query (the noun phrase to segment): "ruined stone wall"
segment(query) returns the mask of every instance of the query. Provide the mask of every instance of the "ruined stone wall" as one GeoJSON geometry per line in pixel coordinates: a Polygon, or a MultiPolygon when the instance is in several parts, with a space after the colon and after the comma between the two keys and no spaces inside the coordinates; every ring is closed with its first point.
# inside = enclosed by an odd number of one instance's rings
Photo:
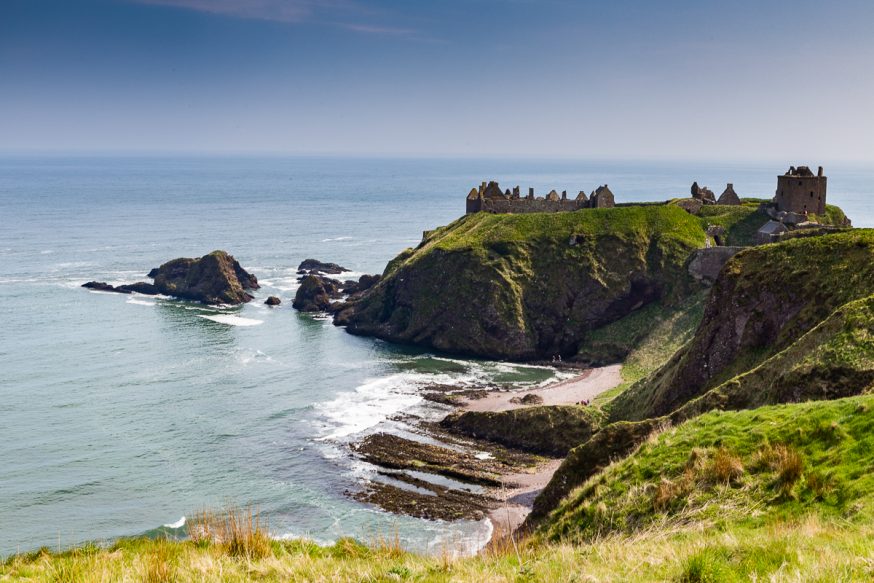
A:
{"type": "Polygon", "coordinates": [[[467,213],[483,212],[502,213],[511,213],[562,212],[573,211],[588,207],[587,202],[567,199],[554,201],[543,199],[530,199],[524,198],[512,199],[467,199],[467,213]]]}
{"type": "Polygon", "coordinates": [[[776,193],[774,200],[778,211],[784,211],[802,214],[806,211],[810,213],[821,214],[825,212],[826,199],[827,177],[822,176],[779,175],[776,193]]]}

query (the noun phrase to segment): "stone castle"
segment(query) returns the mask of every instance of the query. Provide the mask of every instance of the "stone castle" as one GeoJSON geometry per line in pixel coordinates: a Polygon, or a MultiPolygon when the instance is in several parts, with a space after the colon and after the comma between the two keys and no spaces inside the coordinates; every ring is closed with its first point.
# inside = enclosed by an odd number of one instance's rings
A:
{"type": "Polygon", "coordinates": [[[775,203],[777,211],[784,211],[789,213],[806,214],[810,213],[817,214],[824,213],[826,205],[827,178],[823,172],[823,166],[819,167],[816,175],[806,166],[792,167],[785,174],[778,176],[777,188],[773,202],[775,203]]]}
{"type": "Polygon", "coordinates": [[[588,197],[583,190],[573,199],[568,198],[567,191],[563,191],[560,196],[554,189],[544,197],[535,197],[534,188],[529,188],[527,196],[522,197],[519,186],[502,191],[498,183],[493,181],[488,183],[482,182],[480,186],[471,190],[466,201],[466,210],[467,214],[480,212],[503,213],[524,213],[573,211],[585,208],[609,208],[615,205],[614,196],[606,184],[597,188],[588,197]]]}
{"type": "MultiPolygon", "coordinates": [[[[554,189],[544,197],[535,195],[533,188],[529,188],[527,196],[522,197],[519,186],[502,191],[497,181],[481,182],[480,187],[471,189],[466,200],[466,214],[481,212],[503,213],[567,212],[588,208],[608,208],[616,206],[614,196],[606,184],[597,188],[589,196],[581,190],[575,198],[569,198],[566,190],[559,195],[554,189]]],[[[816,175],[806,166],[791,166],[786,173],[777,177],[777,187],[774,199],[765,206],[770,214],[782,221],[788,214],[788,222],[795,224],[805,221],[808,214],[821,214],[825,212],[827,180],[820,165],[816,175]]],[[[728,183],[721,195],[717,198],[712,190],[695,182],[691,186],[691,199],[679,202],[682,207],[694,213],[703,205],[741,205],[741,198],[735,191],[732,183],[728,183]],[[689,205],[696,205],[693,210],[689,205]]]]}

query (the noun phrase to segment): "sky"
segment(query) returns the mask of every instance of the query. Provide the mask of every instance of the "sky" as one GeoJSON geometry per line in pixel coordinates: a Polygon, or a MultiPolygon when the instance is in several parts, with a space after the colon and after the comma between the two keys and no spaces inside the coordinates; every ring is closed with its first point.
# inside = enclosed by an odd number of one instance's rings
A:
{"type": "Polygon", "coordinates": [[[867,0],[810,1],[612,0],[0,0],[0,152],[289,154],[377,156],[470,156],[652,159],[874,161],[874,2],[867,0]]]}

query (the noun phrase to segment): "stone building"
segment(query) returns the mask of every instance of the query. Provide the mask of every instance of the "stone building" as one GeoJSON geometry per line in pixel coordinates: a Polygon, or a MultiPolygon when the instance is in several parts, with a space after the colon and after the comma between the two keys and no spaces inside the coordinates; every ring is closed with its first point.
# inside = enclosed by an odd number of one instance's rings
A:
{"type": "Polygon", "coordinates": [[[716,202],[716,204],[721,205],[740,205],[741,203],[740,198],[734,190],[732,183],[728,183],[725,189],[716,202]]]}
{"type": "Polygon", "coordinates": [[[793,165],[785,174],[778,176],[776,193],[773,201],[778,212],[782,211],[801,214],[811,213],[818,214],[824,213],[826,204],[827,177],[823,174],[823,168],[820,166],[816,175],[806,166],[800,166],[796,169],[793,165]]]}
{"type": "Polygon", "coordinates": [[[561,212],[573,211],[589,207],[603,208],[615,206],[613,193],[604,185],[593,191],[591,198],[587,197],[584,191],[580,191],[575,199],[569,199],[566,190],[559,194],[556,190],[552,190],[546,197],[535,197],[534,188],[529,188],[528,194],[524,199],[520,195],[520,188],[517,186],[511,190],[502,191],[497,182],[487,182],[482,182],[478,188],[472,188],[466,199],[466,210],[467,214],[479,212],[504,213],[561,212]]]}
{"type": "Polygon", "coordinates": [[[691,194],[694,199],[701,200],[705,204],[716,204],[716,199],[714,193],[709,188],[700,186],[699,186],[696,180],[691,187],[691,194]]]}
{"type": "Polygon", "coordinates": [[[606,184],[599,187],[591,194],[589,206],[593,208],[609,208],[615,206],[615,201],[614,196],[606,184]]]}
{"type": "Polygon", "coordinates": [[[756,234],[756,244],[764,244],[779,241],[780,237],[785,233],[788,232],[788,228],[780,221],[770,220],[758,230],[756,234]]]}

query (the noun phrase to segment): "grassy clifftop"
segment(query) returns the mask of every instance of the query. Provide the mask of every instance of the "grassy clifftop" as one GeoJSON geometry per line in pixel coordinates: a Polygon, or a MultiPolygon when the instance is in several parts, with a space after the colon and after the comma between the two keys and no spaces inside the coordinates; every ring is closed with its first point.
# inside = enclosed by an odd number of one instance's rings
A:
{"type": "Polygon", "coordinates": [[[423,345],[447,351],[497,358],[524,359],[550,358],[559,354],[566,359],[576,355],[587,334],[655,301],[674,306],[694,288],[684,267],[690,252],[705,245],[705,221],[672,205],[588,209],[571,213],[497,215],[482,213],[466,216],[445,227],[431,231],[416,249],[406,251],[388,265],[381,283],[337,315],[337,323],[347,325],[350,332],[423,345]]]}

